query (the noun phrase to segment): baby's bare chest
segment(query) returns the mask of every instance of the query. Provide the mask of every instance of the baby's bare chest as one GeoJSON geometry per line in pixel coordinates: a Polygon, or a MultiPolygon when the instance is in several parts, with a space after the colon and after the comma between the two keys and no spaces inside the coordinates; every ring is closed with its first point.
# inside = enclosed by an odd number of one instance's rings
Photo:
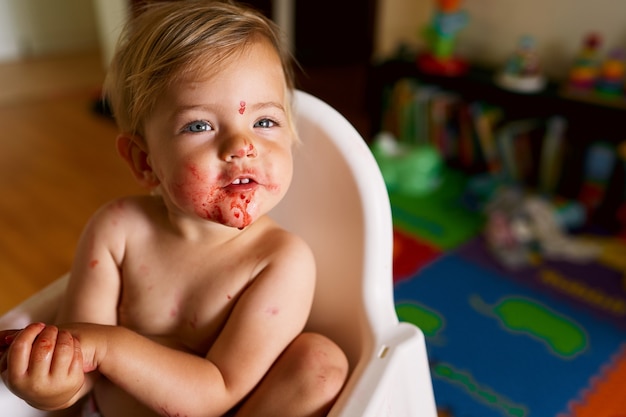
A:
{"type": "Polygon", "coordinates": [[[178,262],[155,259],[149,265],[145,263],[135,263],[124,265],[123,272],[123,281],[118,310],[119,324],[173,346],[190,350],[200,354],[205,354],[219,334],[239,298],[254,277],[254,264],[234,257],[233,259],[203,259],[187,262],[181,258],[178,262]]]}

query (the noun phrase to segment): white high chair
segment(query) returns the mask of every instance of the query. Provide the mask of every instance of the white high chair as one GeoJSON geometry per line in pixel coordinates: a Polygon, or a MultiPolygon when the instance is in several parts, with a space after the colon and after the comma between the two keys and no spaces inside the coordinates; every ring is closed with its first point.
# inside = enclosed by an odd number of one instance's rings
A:
{"type": "MultiPolygon", "coordinates": [[[[286,197],[270,214],[286,228],[298,234],[308,241],[316,256],[319,276],[312,314],[306,329],[325,334],[337,342],[345,351],[350,361],[351,374],[343,392],[328,416],[336,417],[437,417],[423,333],[416,326],[399,322],[394,309],[392,275],[392,252],[393,240],[390,204],[384,182],[377,165],[365,142],[345,118],[324,102],[299,90],[295,96],[295,120],[303,144],[295,150],[293,183],[286,197]]],[[[65,276],[24,302],[0,318],[0,329],[20,328],[33,321],[51,321],[67,281],[65,276]]],[[[33,409],[14,396],[0,382],[0,408],[2,415],[14,417],[42,417],[48,414],[33,409]]]]}

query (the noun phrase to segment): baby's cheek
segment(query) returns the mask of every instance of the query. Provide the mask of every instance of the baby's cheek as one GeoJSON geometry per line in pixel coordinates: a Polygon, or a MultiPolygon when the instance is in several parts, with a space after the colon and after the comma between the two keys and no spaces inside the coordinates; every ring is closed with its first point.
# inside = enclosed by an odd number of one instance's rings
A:
{"type": "Polygon", "coordinates": [[[254,198],[255,192],[237,192],[216,186],[206,185],[221,183],[220,179],[211,179],[208,173],[200,171],[195,165],[190,164],[181,172],[178,180],[173,182],[169,188],[172,196],[179,207],[194,213],[203,219],[238,228],[244,228],[251,224],[258,214],[258,206],[254,198]]]}
{"type": "Polygon", "coordinates": [[[215,195],[219,192],[216,188],[212,189],[202,185],[190,183],[178,183],[173,185],[173,194],[179,206],[187,209],[191,209],[197,214],[205,219],[209,219],[215,217],[221,217],[219,211],[215,206],[210,203],[215,199],[215,195]]]}

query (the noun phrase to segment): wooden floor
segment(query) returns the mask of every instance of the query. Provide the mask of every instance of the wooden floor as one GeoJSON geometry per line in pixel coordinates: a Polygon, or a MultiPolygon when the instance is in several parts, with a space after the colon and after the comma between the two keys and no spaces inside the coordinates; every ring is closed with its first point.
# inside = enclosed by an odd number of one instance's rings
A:
{"type": "Polygon", "coordinates": [[[115,152],[114,141],[117,130],[111,121],[90,110],[98,95],[103,76],[99,53],[90,53],[0,65],[0,314],[51,282],[69,269],[77,240],[86,221],[96,208],[109,199],[140,190],[115,152]]]}

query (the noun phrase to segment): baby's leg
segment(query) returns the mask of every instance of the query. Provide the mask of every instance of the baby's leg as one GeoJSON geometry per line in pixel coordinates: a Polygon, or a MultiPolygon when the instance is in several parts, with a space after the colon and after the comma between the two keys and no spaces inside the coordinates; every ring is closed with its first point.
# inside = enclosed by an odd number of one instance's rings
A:
{"type": "Polygon", "coordinates": [[[236,417],[252,416],[257,417],[300,417],[326,416],[342,388],[347,377],[348,367],[347,359],[339,347],[327,338],[321,335],[312,333],[303,333],[296,338],[286,349],[269,371],[259,385],[244,402],[236,413],[236,417]]]}

